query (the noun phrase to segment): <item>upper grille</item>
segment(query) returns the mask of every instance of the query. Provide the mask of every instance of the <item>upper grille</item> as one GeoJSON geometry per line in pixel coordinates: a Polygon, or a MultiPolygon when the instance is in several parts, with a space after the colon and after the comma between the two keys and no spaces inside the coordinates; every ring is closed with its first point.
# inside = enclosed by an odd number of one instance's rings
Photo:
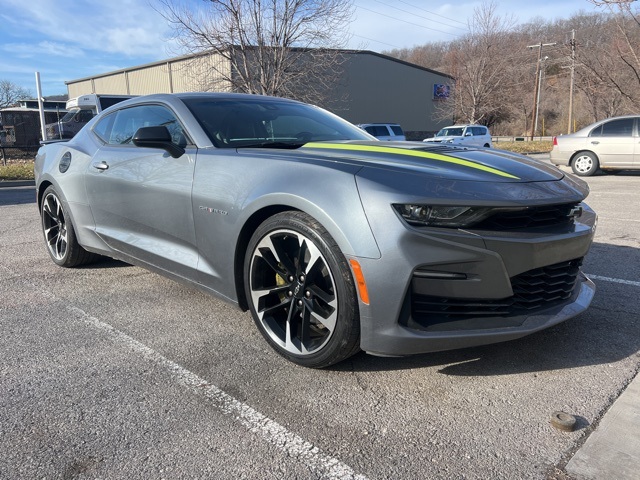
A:
{"type": "Polygon", "coordinates": [[[519,229],[568,224],[573,223],[575,209],[580,207],[578,203],[570,203],[568,204],[539,206],[535,207],[528,207],[522,210],[510,211],[498,211],[490,217],[473,226],[474,229],[498,230],[513,229],[519,229]]]}
{"type": "Polygon", "coordinates": [[[582,259],[577,259],[527,271],[511,278],[511,282],[514,295],[507,298],[498,300],[488,299],[468,299],[445,297],[436,297],[416,294],[412,294],[412,319],[424,327],[435,324],[452,321],[492,317],[510,317],[533,313],[537,310],[549,308],[562,303],[570,298],[575,287],[582,259]]]}

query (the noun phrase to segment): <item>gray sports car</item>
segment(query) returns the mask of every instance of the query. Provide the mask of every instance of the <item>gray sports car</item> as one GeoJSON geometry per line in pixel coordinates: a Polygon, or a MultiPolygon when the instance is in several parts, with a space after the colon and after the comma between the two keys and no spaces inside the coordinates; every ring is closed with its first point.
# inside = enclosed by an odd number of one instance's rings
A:
{"type": "Polygon", "coordinates": [[[584,182],[536,161],[503,151],[430,145],[420,142],[380,142],[351,124],[319,108],[286,99],[234,94],[191,93],[143,96],[120,103],[96,116],[73,140],[43,145],[37,155],[35,167],[37,195],[45,241],[52,260],[62,267],[76,267],[105,255],[148,268],[199,288],[250,311],[260,332],[276,351],[292,361],[308,367],[324,367],[343,360],[361,349],[375,355],[396,356],[472,346],[518,338],[571,318],[589,307],[595,287],[579,269],[594,237],[596,215],[583,201],[589,191],[584,182]]]}

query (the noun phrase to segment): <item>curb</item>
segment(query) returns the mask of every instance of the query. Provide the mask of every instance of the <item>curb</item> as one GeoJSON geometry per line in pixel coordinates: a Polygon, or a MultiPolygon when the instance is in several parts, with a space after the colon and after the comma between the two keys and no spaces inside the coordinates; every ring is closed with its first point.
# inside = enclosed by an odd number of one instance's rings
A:
{"type": "Polygon", "coordinates": [[[23,187],[30,186],[35,187],[35,180],[10,180],[8,181],[0,180],[0,188],[7,187],[7,188],[12,187],[23,187]]]}

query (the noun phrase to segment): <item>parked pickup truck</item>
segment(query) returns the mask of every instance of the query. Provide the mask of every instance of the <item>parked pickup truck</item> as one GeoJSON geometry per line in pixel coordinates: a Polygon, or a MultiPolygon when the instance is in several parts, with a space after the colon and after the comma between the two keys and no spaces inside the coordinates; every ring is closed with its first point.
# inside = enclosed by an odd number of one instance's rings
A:
{"type": "Polygon", "coordinates": [[[130,95],[118,95],[88,94],[73,98],[68,100],[66,104],[67,113],[57,123],[46,124],[46,134],[47,140],[69,139],[76,135],[85,124],[89,122],[92,118],[103,110],[117,103],[133,97],[130,95]]]}

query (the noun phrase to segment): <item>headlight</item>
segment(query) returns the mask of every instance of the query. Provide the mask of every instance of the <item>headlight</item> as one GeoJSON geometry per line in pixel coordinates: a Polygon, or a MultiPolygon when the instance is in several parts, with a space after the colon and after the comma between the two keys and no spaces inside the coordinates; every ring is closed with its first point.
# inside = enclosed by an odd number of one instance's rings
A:
{"type": "Polygon", "coordinates": [[[416,205],[406,204],[395,204],[394,207],[404,220],[412,225],[457,228],[464,228],[480,222],[494,213],[496,209],[487,207],[433,206],[416,205]]]}

